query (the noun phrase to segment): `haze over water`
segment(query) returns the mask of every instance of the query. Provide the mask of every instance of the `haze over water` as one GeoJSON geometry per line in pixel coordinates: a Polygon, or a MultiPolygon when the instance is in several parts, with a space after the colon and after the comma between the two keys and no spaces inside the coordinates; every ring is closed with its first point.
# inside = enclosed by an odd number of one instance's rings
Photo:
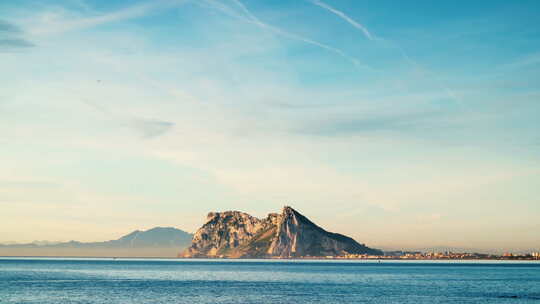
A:
{"type": "Polygon", "coordinates": [[[5,304],[90,304],[151,303],[155,304],[194,303],[337,303],[516,303],[540,303],[540,263],[528,262],[397,262],[287,261],[275,260],[265,261],[243,260],[175,260],[39,259],[5,258],[0,260],[0,303],[5,304]]]}

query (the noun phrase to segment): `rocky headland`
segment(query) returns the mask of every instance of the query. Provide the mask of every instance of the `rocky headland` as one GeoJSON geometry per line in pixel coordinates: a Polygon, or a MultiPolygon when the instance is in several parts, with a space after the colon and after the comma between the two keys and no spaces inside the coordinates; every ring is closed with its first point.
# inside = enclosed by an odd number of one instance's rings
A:
{"type": "Polygon", "coordinates": [[[357,242],[353,239],[341,234],[329,232],[318,226],[300,213],[289,206],[285,206],[280,214],[270,213],[265,219],[260,219],[239,211],[212,212],[208,214],[206,223],[195,233],[190,247],[181,253],[178,257],[193,258],[296,258],[330,256],[341,256],[349,254],[359,254],[382,255],[380,250],[370,248],[357,242]]]}

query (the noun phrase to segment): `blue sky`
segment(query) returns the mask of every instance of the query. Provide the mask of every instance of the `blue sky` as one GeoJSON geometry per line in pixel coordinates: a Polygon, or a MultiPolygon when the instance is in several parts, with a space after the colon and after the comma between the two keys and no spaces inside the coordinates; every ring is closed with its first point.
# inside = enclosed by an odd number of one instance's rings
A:
{"type": "Polygon", "coordinates": [[[388,247],[461,246],[512,250],[537,247],[540,218],[540,30],[538,1],[451,1],[385,1],[307,0],[303,1],[203,0],[105,1],[2,1],[0,21],[0,146],[0,202],[2,213],[0,241],[63,240],[107,240],[130,230],[172,225],[192,232],[203,222],[206,212],[233,209],[262,216],[289,203],[330,230],[346,233],[370,245],[388,247]]]}

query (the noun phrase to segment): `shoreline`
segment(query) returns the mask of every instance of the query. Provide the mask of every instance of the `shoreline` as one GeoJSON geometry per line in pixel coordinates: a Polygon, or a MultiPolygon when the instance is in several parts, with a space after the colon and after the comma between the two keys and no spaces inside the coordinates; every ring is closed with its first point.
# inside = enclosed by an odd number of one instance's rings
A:
{"type": "Polygon", "coordinates": [[[168,257],[139,257],[131,256],[127,257],[123,256],[0,256],[0,259],[88,259],[115,260],[160,260],[183,261],[285,261],[339,261],[369,261],[374,263],[393,262],[401,261],[408,262],[422,262],[429,261],[452,262],[458,262],[462,261],[469,262],[475,261],[482,262],[540,262],[540,259],[514,259],[510,258],[490,259],[421,259],[399,258],[326,258],[244,258],[217,258],[213,257],[203,258],[190,258],[168,257]]]}

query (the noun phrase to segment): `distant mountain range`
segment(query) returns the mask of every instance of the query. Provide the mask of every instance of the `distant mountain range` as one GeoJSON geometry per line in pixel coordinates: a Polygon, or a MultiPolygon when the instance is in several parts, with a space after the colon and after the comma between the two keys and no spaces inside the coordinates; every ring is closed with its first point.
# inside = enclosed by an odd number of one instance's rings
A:
{"type": "Polygon", "coordinates": [[[100,242],[81,242],[77,241],[61,242],[38,241],[24,244],[13,243],[5,244],[0,244],[0,256],[5,255],[16,255],[31,256],[40,255],[49,256],[54,255],[63,256],[67,255],[78,256],[113,256],[117,255],[122,256],[174,256],[180,250],[190,245],[193,235],[177,228],[169,227],[156,227],[145,231],[136,230],[118,239],[100,242]]]}
{"type": "Polygon", "coordinates": [[[368,247],[357,242],[353,239],[341,234],[329,232],[318,226],[297,211],[290,207],[285,206],[280,214],[272,213],[262,220],[240,211],[212,212],[208,214],[206,223],[195,233],[191,246],[178,256],[183,257],[201,257],[250,258],[284,258],[307,257],[336,256],[350,254],[358,254],[381,255],[382,251],[368,247]]]}

